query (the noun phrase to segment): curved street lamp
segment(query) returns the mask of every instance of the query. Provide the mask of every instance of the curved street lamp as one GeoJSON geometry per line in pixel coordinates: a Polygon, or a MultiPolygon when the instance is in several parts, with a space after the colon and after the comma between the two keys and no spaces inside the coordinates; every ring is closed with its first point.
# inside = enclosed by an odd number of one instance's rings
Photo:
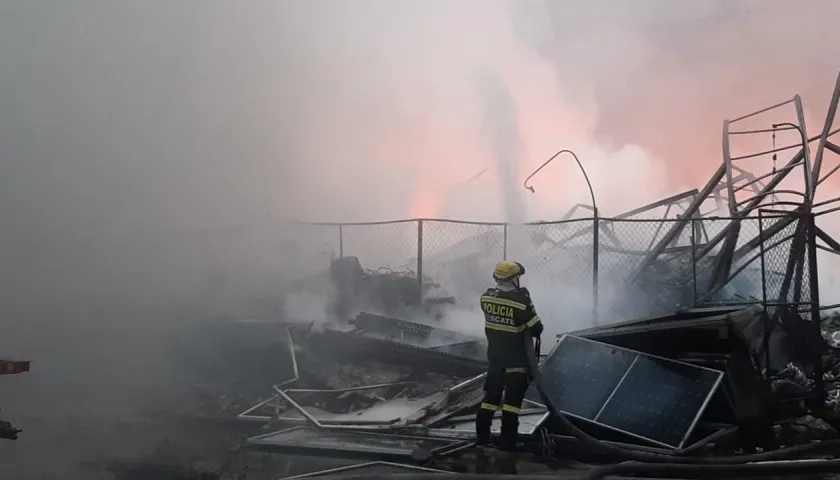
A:
{"type": "Polygon", "coordinates": [[[599,214],[592,185],[582,163],[573,151],[567,149],[563,149],[558,151],[528,176],[523,183],[524,188],[535,194],[535,188],[527,183],[538,173],[551,162],[562,154],[567,153],[573,157],[585,179],[590,193],[593,211],[593,256],[592,260],[593,264],[592,277],[593,305],[593,322],[597,327],[598,323],[599,283],[599,214]]]}
{"type": "Polygon", "coordinates": [[[535,194],[535,190],[533,186],[529,186],[528,183],[534,176],[555,159],[562,154],[567,153],[573,157],[583,175],[588,187],[590,193],[594,215],[596,218],[598,215],[598,211],[595,198],[594,191],[588,176],[581,162],[577,156],[573,151],[566,149],[562,149],[553,155],[526,178],[523,184],[523,187],[535,194]]]}

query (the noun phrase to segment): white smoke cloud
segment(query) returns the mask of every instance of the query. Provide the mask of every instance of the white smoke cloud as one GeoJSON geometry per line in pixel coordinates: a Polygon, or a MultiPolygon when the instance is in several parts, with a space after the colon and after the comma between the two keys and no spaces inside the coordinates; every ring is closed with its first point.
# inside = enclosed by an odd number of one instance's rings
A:
{"type": "MultiPolygon", "coordinates": [[[[448,216],[477,220],[559,218],[575,203],[589,203],[589,191],[571,159],[559,159],[534,179],[535,195],[520,188],[524,177],[560,148],[574,149],[588,171],[603,215],[612,215],[661,196],[702,185],[720,162],[720,121],[801,93],[817,126],[838,67],[830,62],[840,54],[837,1],[734,1],[673,2],[665,0],[558,2],[483,0],[322,0],[269,2],[119,2],[0,2],[0,207],[4,318],[0,325],[0,348],[38,359],[44,382],[74,377],[56,366],[78,357],[100,369],[97,378],[124,379],[123,371],[136,371],[136,356],[126,361],[114,345],[127,342],[158,352],[160,338],[142,342],[131,332],[147,318],[134,310],[165,316],[188,309],[195,315],[253,315],[257,300],[276,301],[303,277],[325,271],[337,252],[360,256],[364,267],[411,265],[416,250],[411,230],[350,228],[340,246],[336,226],[305,229],[281,220],[365,221],[420,216],[448,216]],[[503,135],[517,138],[505,162],[510,172],[499,172],[499,133],[487,129],[488,94],[476,84],[481,71],[500,79],[511,104],[503,135]],[[463,183],[485,169],[480,179],[463,183]]],[[[535,258],[525,279],[551,332],[586,326],[589,279],[574,270],[540,278],[535,258]]],[[[453,286],[473,294],[486,286],[501,249],[495,248],[469,268],[471,282],[453,286]]],[[[324,301],[301,294],[286,307],[303,322],[321,313],[324,301]]],[[[34,385],[17,398],[49,406],[57,397],[76,407],[67,390],[46,395],[34,385]]],[[[451,242],[455,226],[427,230],[426,245],[432,252],[451,242]]],[[[463,318],[447,323],[472,332],[482,321],[466,297],[463,318]]],[[[824,300],[832,299],[834,266],[822,267],[824,300]]],[[[527,255],[530,249],[512,233],[511,255],[527,255]]],[[[134,378],[134,389],[150,391],[157,378],[134,378]]],[[[101,399],[125,384],[98,385],[101,399]]],[[[428,272],[454,269],[443,261],[428,272]]]]}

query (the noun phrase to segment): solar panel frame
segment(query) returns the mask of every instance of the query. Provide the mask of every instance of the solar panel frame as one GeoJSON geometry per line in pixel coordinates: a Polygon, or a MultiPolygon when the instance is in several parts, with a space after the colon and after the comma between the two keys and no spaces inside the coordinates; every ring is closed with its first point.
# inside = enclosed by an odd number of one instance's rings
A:
{"type": "Polygon", "coordinates": [[[350,465],[306,473],[289,477],[284,477],[284,480],[340,475],[338,474],[357,476],[387,475],[419,473],[438,474],[457,474],[454,472],[412,465],[381,461],[373,461],[360,464],[350,465]]]}
{"type": "MultiPolygon", "coordinates": [[[[458,422],[429,429],[429,433],[435,436],[451,438],[475,438],[476,434],[475,429],[475,420],[458,422]]],[[[526,414],[519,417],[520,420],[518,434],[525,436],[535,435],[543,425],[551,416],[551,412],[542,412],[540,413],[526,414]]],[[[500,435],[501,431],[501,417],[494,417],[491,426],[491,435],[500,435]]]]}
{"type": "MultiPolygon", "coordinates": [[[[629,349],[598,341],[566,334],[563,334],[546,357],[540,367],[542,372],[543,366],[548,364],[561,347],[568,339],[572,339],[608,348],[614,351],[620,351],[635,355],[635,357],[596,414],[590,418],[586,416],[566,411],[558,407],[562,413],[571,417],[598,425],[598,426],[664,447],[678,449],[683,447],[722,381],[724,373],[717,370],[629,349]],[[604,423],[597,421],[599,417],[606,409],[615,395],[619,390],[632,369],[637,363],[640,358],[654,359],[660,361],[684,366],[714,374],[715,378],[705,397],[678,444],[671,444],[651,438],[604,423]]],[[[525,398],[542,401],[538,393],[535,398],[534,392],[530,392],[525,398]]]]}
{"type": "Polygon", "coordinates": [[[278,453],[309,455],[327,454],[350,458],[354,457],[384,459],[408,459],[416,449],[424,449],[442,456],[470,443],[459,439],[450,438],[355,431],[348,430],[316,429],[300,426],[293,427],[249,437],[246,441],[247,448],[278,453]]]}

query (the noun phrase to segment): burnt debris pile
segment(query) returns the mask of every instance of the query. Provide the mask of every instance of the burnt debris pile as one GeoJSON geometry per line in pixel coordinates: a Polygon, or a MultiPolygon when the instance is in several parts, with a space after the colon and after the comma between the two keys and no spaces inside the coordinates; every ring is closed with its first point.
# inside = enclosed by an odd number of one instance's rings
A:
{"type": "MultiPolygon", "coordinates": [[[[837,438],[840,355],[831,340],[840,323],[835,315],[825,317],[823,336],[805,345],[796,328],[799,316],[788,313],[769,337],[771,360],[767,369],[763,335],[767,314],[761,305],[745,307],[702,307],[563,334],[541,359],[540,369],[551,404],[581,430],[612,447],[696,458],[775,450],[837,438]],[[822,344],[825,362],[816,368],[808,352],[822,344]],[[826,396],[817,389],[809,374],[822,369],[826,396]]],[[[259,470],[278,478],[326,470],[324,474],[359,471],[475,471],[474,416],[483,395],[484,340],[428,325],[363,312],[349,323],[314,329],[288,323],[227,321],[226,330],[261,331],[254,349],[288,367],[284,370],[256,369],[246,374],[263,388],[233,394],[231,384],[218,396],[237,400],[207,413],[232,420],[231,428],[247,432],[240,449],[220,467],[220,478],[259,470]],[[271,354],[259,345],[276,342],[286,347],[271,354]]],[[[543,472],[571,468],[570,459],[596,464],[620,459],[581,441],[552,416],[538,391],[531,389],[523,406],[520,425],[522,454],[517,459],[519,471],[543,472]]]]}
{"type": "Polygon", "coordinates": [[[426,284],[418,282],[416,273],[412,271],[395,271],[385,267],[374,270],[365,270],[357,256],[342,256],[331,261],[329,270],[330,280],[334,291],[333,300],[330,306],[330,313],[340,318],[346,318],[363,309],[378,311],[388,315],[403,315],[407,312],[421,311],[432,316],[439,316],[441,306],[453,304],[454,298],[446,294],[439,293],[438,285],[430,283],[426,284]]]}

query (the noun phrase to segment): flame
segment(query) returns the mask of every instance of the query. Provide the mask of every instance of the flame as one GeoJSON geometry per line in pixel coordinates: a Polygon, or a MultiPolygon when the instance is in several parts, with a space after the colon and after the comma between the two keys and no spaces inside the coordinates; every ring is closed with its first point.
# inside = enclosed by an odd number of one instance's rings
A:
{"type": "Polygon", "coordinates": [[[437,218],[440,214],[440,208],[442,199],[440,194],[427,190],[423,189],[422,186],[417,186],[413,192],[409,210],[411,218],[437,218]]]}

